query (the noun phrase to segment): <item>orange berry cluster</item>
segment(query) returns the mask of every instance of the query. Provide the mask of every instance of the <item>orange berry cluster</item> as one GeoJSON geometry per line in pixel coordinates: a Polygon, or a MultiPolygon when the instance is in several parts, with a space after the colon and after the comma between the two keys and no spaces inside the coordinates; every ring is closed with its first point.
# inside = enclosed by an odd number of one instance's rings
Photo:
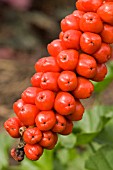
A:
{"type": "Polygon", "coordinates": [[[32,76],[31,81],[32,86],[27,88],[22,94],[20,99],[15,102],[13,106],[13,109],[17,117],[13,117],[8,119],[4,124],[4,126],[8,133],[14,138],[20,138],[20,142],[17,148],[13,148],[11,151],[11,154],[14,159],[21,162],[24,158],[24,153],[28,159],[33,160],[38,160],[42,154],[44,149],[53,149],[57,142],[58,138],[58,134],[64,135],[68,135],[72,133],[73,127],[73,121],[77,121],[81,120],[84,112],[84,107],[79,99],[84,99],[89,98],[94,90],[94,86],[90,80],[99,82],[103,80],[107,73],[107,68],[105,64],[110,58],[111,50],[110,44],[113,43],[113,2],[106,0],[107,1],[99,0],[78,0],[76,3],[77,10],[76,10],[71,14],[65,17],[61,22],[61,32],[59,35],[59,39],[57,39],[48,44],[47,49],[50,56],[41,58],[36,62],[35,67],[36,73],[32,76]]]}

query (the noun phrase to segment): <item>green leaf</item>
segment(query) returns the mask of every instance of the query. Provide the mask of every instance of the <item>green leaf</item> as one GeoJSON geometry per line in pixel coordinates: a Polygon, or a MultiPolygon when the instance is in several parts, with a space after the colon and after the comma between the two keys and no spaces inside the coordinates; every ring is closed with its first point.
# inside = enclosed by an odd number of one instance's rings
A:
{"type": "Polygon", "coordinates": [[[78,153],[78,155],[76,155],[76,157],[74,159],[67,162],[67,169],[65,170],[86,170],[85,167],[85,162],[88,158],[90,154],[89,150],[88,149],[87,147],[86,150],[78,153]]]}
{"type": "Polygon", "coordinates": [[[52,170],[67,170],[65,166],[66,165],[63,165],[60,161],[60,159],[59,161],[56,157],[54,160],[54,169],[52,170]]]}
{"type": "Polygon", "coordinates": [[[65,147],[66,148],[73,148],[76,142],[76,136],[73,134],[72,134],[65,136],[59,135],[61,145],[65,147]]]}
{"type": "Polygon", "coordinates": [[[107,145],[103,147],[98,150],[94,155],[90,156],[88,160],[86,161],[86,165],[85,167],[89,170],[113,170],[113,146],[111,146],[107,145]]]}
{"type": "Polygon", "coordinates": [[[69,161],[74,159],[75,158],[77,154],[75,149],[70,149],[62,148],[58,150],[56,154],[57,154],[57,157],[62,164],[65,165],[68,163],[66,162],[70,162],[69,161]]]}
{"type": "Polygon", "coordinates": [[[59,159],[61,163],[65,165],[69,159],[69,153],[67,149],[62,149],[57,152],[57,156],[59,159]]]}
{"type": "MultiPolygon", "coordinates": [[[[101,129],[102,125],[99,115],[99,113],[97,112],[95,112],[95,108],[93,106],[92,110],[89,110],[85,111],[83,118],[80,122],[77,122],[77,126],[80,128],[81,128],[82,133],[92,133],[96,132],[101,129]]],[[[75,126],[76,128],[76,124],[75,122],[75,126]]]]}
{"type": "Polygon", "coordinates": [[[37,166],[36,166],[35,162],[31,161],[26,158],[25,157],[21,164],[19,169],[22,170],[28,169],[37,170],[41,170],[41,168],[40,168],[37,166]]]}
{"type": "Polygon", "coordinates": [[[95,87],[95,92],[99,93],[100,92],[102,91],[112,82],[113,78],[113,61],[110,61],[107,65],[108,71],[107,75],[103,81],[101,82],[94,82],[92,81],[95,87]]]}
{"type": "Polygon", "coordinates": [[[111,144],[112,146],[113,142],[113,134],[112,136],[113,129],[113,119],[111,119],[106,125],[104,128],[99,134],[96,138],[95,141],[101,144],[111,144]]]}
{"type": "Polygon", "coordinates": [[[76,145],[81,145],[89,143],[97,136],[99,132],[94,132],[96,133],[85,133],[87,134],[83,133],[77,134],[77,140],[76,145]]]}
{"type": "Polygon", "coordinates": [[[21,170],[29,169],[36,170],[43,170],[41,169],[45,170],[49,170],[47,169],[52,170],[53,170],[53,151],[46,150],[45,149],[43,154],[38,161],[34,161],[34,162],[29,160],[26,158],[22,163],[20,167],[21,170]]]}
{"type": "Polygon", "coordinates": [[[0,169],[2,170],[4,167],[4,169],[8,167],[9,163],[8,160],[9,162],[9,149],[12,143],[13,139],[8,135],[4,132],[5,133],[1,133],[0,136],[0,147],[1,145],[0,150],[0,169]]]}
{"type": "Polygon", "coordinates": [[[42,170],[49,170],[47,169],[52,170],[53,168],[53,150],[44,150],[44,152],[39,161],[36,162],[36,165],[40,167],[42,167],[42,169],[40,170],[44,169],[42,170]]]}
{"type": "Polygon", "coordinates": [[[92,108],[92,109],[85,111],[83,118],[81,121],[75,123],[74,128],[75,129],[80,129],[80,132],[78,133],[77,134],[75,130],[74,129],[77,138],[76,145],[86,144],[92,141],[104,127],[105,125],[110,119],[113,115],[113,106],[108,106],[110,107],[106,106],[98,105],[94,105],[92,108]]]}
{"type": "Polygon", "coordinates": [[[81,170],[86,170],[85,167],[85,162],[88,158],[91,152],[90,148],[86,146],[87,147],[80,147],[76,149],[77,148],[69,149],[63,148],[59,149],[56,153],[56,158],[54,160],[54,170],[76,170],[74,169],[81,170]]]}
{"type": "Polygon", "coordinates": [[[86,111],[85,112],[82,120],[77,123],[75,123],[75,128],[76,126],[80,128],[81,128],[82,132],[89,133],[94,133],[100,131],[107,122],[113,115],[113,106],[109,106],[97,105],[95,104],[92,108],[86,111]]]}

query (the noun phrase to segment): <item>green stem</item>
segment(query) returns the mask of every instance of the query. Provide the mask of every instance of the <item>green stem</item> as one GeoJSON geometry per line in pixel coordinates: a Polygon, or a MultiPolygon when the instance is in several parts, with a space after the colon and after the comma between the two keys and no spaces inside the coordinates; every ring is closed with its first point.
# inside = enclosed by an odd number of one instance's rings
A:
{"type": "Polygon", "coordinates": [[[89,143],[89,146],[93,153],[97,152],[96,151],[96,150],[93,144],[91,143],[89,143]]]}

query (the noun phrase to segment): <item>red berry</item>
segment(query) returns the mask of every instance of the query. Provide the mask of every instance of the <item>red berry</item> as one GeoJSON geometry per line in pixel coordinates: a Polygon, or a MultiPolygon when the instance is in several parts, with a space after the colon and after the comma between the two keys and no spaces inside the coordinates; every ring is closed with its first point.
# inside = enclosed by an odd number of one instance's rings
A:
{"type": "Polygon", "coordinates": [[[40,87],[40,84],[41,78],[43,74],[43,72],[39,72],[37,73],[36,73],[32,76],[31,81],[32,86],[36,87],[40,87]]]}
{"type": "Polygon", "coordinates": [[[75,10],[73,13],[73,15],[77,17],[79,19],[83,18],[81,17],[86,13],[84,12],[79,10],[75,10]]]}
{"type": "Polygon", "coordinates": [[[35,99],[38,92],[42,91],[42,89],[41,88],[33,87],[29,87],[22,93],[21,97],[23,101],[27,104],[35,104],[35,99]]]}
{"type": "Polygon", "coordinates": [[[61,73],[58,79],[58,84],[61,90],[64,91],[70,91],[74,90],[77,86],[77,78],[75,73],[71,71],[65,71],[61,72],[61,73]]]}
{"type": "Polygon", "coordinates": [[[66,92],[59,92],[56,97],[55,99],[54,106],[55,110],[60,114],[63,115],[67,115],[75,111],[76,106],[76,102],[74,98],[70,93],[66,92]]]}
{"type": "Polygon", "coordinates": [[[54,141],[53,142],[50,146],[46,147],[45,148],[49,150],[52,150],[55,146],[58,140],[58,135],[55,133],[53,133],[54,137],[54,141]]]}
{"type": "Polygon", "coordinates": [[[93,54],[93,56],[97,61],[97,62],[101,64],[101,63],[105,63],[106,62],[110,59],[111,55],[111,48],[109,44],[103,43],[102,44],[100,48],[97,52],[93,54]]]}
{"type": "Polygon", "coordinates": [[[100,7],[97,12],[101,19],[105,22],[111,25],[113,25],[113,2],[107,2],[105,3],[101,6],[100,7]]]}
{"type": "Polygon", "coordinates": [[[63,131],[66,127],[66,118],[65,120],[64,116],[61,115],[57,113],[55,114],[56,120],[56,122],[52,129],[53,132],[57,132],[58,133],[63,131]]]}
{"type": "Polygon", "coordinates": [[[86,33],[83,33],[80,40],[80,44],[81,48],[85,53],[92,54],[96,52],[101,46],[101,37],[97,34],[89,32],[84,32],[86,33]]]}
{"type": "Polygon", "coordinates": [[[104,24],[104,27],[100,35],[101,35],[102,41],[106,43],[112,44],[113,42],[113,26],[107,25],[109,24],[104,24]]]}
{"type": "Polygon", "coordinates": [[[102,5],[103,1],[104,0],[78,0],[76,3],[76,5],[77,9],[85,12],[96,12],[98,8],[102,5]]]}
{"type": "Polygon", "coordinates": [[[97,72],[95,76],[94,76],[92,80],[98,82],[102,81],[102,79],[103,81],[107,73],[107,68],[105,64],[98,64],[97,67],[97,72]]]}
{"type": "Polygon", "coordinates": [[[5,121],[4,126],[4,127],[11,137],[15,138],[19,138],[20,137],[19,130],[19,129],[21,126],[19,119],[16,117],[11,117],[13,118],[9,118],[9,119],[5,121]]]}
{"type": "Polygon", "coordinates": [[[80,31],[76,30],[69,30],[65,32],[63,36],[62,40],[67,49],[72,49],[79,50],[80,48],[80,44],[79,46],[80,42],[80,38],[82,34],[80,31]]]}
{"type": "Polygon", "coordinates": [[[56,121],[55,113],[51,110],[49,111],[43,111],[39,112],[35,120],[36,124],[37,127],[42,131],[48,131],[49,130],[55,125],[56,121]]]}
{"type": "Polygon", "coordinates": [[[58,84],[57,81],[60,74],[61,73],[51,72],[48,72],[44,73],[41,79],[40,87],[45,90],[50,90],[56,92],[60,91],[59,90],[58,84]]]}
{"type": "Polygon", "coordinates": [[[71,120],[66,119],[66,128],[61,132],[59,133],[63,135],[68,135],[72,133],[73,128],[73,124],[71,120]]]}
{"type": "Polygon", "coordinates": [[[34,125],[35,121],[35,119],[38,113],[39,113],[39,109],[34,105],[30,104],[25,104],[17,114],[17,115],[22,123],[26,126],[30,126],[34,125]]]}
{"type": "Polygon", "coordinates": [[[47,131],[42,133],[43,135],[43,136],[40,142],[39,143],[42,147],[46,147],[51,146],[54,142],[54,137],[55,139],[54,134],[54,133],[50,131],[47,131]]]}
{"type": "Polygon", "coordinates": [[[58,64],[57,63],[56,59],[55,58],[50,56],[51,57],[44,57],[38,60],[35,65],[35,68],[37,72],[60,72],[61,70],[58,64]]]}
{"type": "Polygon", "coordinates": [[[18,99],[15,103],[14,101],[13,108],[13,109],[16,114],[21,110],[25,103],[22,99],[18,99]]]}
{"type": "Polygon", "coordinates": [[[69,70],[71,71],[75,69],[77,64],[79,55],[78,51],[70,49],[68,50],[61,51],[57,57],[57,62],[60,67],[64,70],[70,71],[69,70]]]}
{"type": "Polygon", "coordinates": [[[61,21],[61,28],[63,32],[64,32],[71,29],[76,30],[80,30],[79,25],[79,21],[80,19],[72,14],[71,14],[67,16],[61,21]]]}
{"type": "Polygon", "coordinates": [[[43,151],[42,147],[38,144],[33,145],[27,144],[26,144],[24,148],[24,151],[27,158],[33,161],[35,161],[39,159],[43,152],[43,151]]]}
{"type": "Polygon", "coordinates": [[[80,28],[83,32],[87,32],[100,33],[101,32],[103,28],[103,24],[99,16],[97,16],[99,15],[93,12],[87,12],[87,14],[86,12],[80,20],[80,28]]]}
{"type": "MultiPolygon", "coordinates": [[[[78,0],[80,1],[77,1],[75,5],[76,5],[77,10],[79,10],[85,12],[86,10],[83,6],[82,3],[82,1],[78,0]]],[[[87,12],[88,12],[89,11],[87,11],[87,12]]]]}
{"type": "Polygon", "coordinates": [[[62,40],[64,33],[62,30],[59,35],[59,39],[61,39],[62,40]]]}
{"type": "Polygon", "coordinates": [[[51,110],[53,108],[55,97],[55,93],[49,90],[44,90],[40,92],[39,92],[36,97],[35,103],[38,109],[43,110],[51,110]]]}
{"type": "Polygon", "coordinates": [[[82,77],[78,77],[78,82],[77,87],[73,92],[74,97],[80,99],[82,99],[89,98],[94,90],[94,87],[92,83],[87,79],[82,77]]]}
{"type": "Polygon", "coordinates": [[[75,112],[71,114],[66,116],[69,120],[74,121],[78,121],[82,119],[84,111],[85,110],[83,105],[82,104],[79,100],[76,100],[76,107],[75,112]]]}
{"type": "Polygon", "coordinates": [[[66,49],[66,48],[63,42],[61,41],[63,40],[57,39],[55,40],[54,40],[49,44],[48,44],[47,48],[50,55],[54,57],[56,57],[61,51],[66,49]]]}
{"type": "Polygon", "coordinates": [[[97,65],[95,60],[92,56],[85,54],[80,54],[78,62],[76,69],[77,73],[81,76],[88,78],[93,78],[95,76],[97,69],[97,65]]]}
{"type": "Polygon", "coordinates": [[[36,127],[32,128],[27,128],[25,131],[23,135],[23,140],[24,138],[25,143],[32,144],[32,145],[38,143],[42,138],[42,134],[40,130],[36,127]]]}

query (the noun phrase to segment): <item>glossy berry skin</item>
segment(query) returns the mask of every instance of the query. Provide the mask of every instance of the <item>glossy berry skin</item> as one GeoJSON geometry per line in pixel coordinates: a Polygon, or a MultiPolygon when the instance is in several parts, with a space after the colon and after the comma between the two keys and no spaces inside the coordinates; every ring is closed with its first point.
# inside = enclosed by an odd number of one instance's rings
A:
{"type": "Polygon", "coordinates": [[[80,19],[72,14],[71,14],[67,16],[61,21],[61,30],[64,32],[71,29],[72,30],[80,30],[79,25],[79,21],[80,19]]]}
{"type": "Polygon", "coordinates": [[[110,59],[111,55],[111,48],[109,44],[103,43],[102,44],[100,48],[97,52],[93,54],[93,56],[96,60],[97,62],[101,64],[101,63],[105,63],[106,62],[110,59]]]}
{"type": "Polygon", "coordinates": [[[82,1],[78,0],[80,1],[78,1],[75,3],[77,10],[85,12],[85,11],[87,12],[91,12],[89,11],[87,11],[85,9],[82,4],[82,1]]]}
{"type": "Polygon", "coordinates": [[[79,10],[75,10],[73,13],[73,15],[79,19],[83,18],[81,17],[86,13],[84,12],[79,10]]]}
{"type": "Polygon", "coordinates": [[[40,92],[39,92],[36,97],[35,103],[36,105],[39,110],[51,110],[53,108],[53,104],[55,99],[55,93],[49,90],[44,90],[40,92]]]}
{"type": "Polygon", "coordinates": [[[39,112],[35,120],[36,126],[42,131],[48,131],[49,130],[55,125],[56,121],[55,113],[51,110],[47,111],[43,111],[39,112]]]}
{"type": "Polygon", "coordinates": [[[107,3],[103,3],[102,7],[101,5],[100,7],[97,12],[97,13],[103,21],[111,25],[113,25],[113,2],[105,2],[107,3]]]}
{"type": "Polygon", "coordinates": [[[50,43],[48,44],[47,49],[50,55],[54,57],[56,57],[61,51],[66,49],[66,48],[63,42],[61,41],[63,40],[57,39],[55,40],[54,40],[50,43]]]}
{"type": "Polygon", "coordinates": [[[23,101],[27,104],[35,104],[35,99],[37,95],[38,91],[39,92],[43,90],[41,88],[33,87],[29,87],[22,93],[21,97],[23,101]]]}
{"type": "Polygon", "coordinates": [[[89,32],[84,32],[86,33],[83,33],[80,39],[80,44],[81,48],[85,53],[92,54],[96,52],[101,46],[101,37],[97,34],[89,32]]]}
{"type": "Polygon", "coordinates": [[[20,120],[24,125],[25,126],[33,126],[35,122],[35,119],[38,113],[39,113],[39,109],[34,105],[30,104],[25,104],[17,114],[17,115],[20,120]]]}
{"type": "Polygon", "coordinates": [[[22,108],[25,104],[25,103],[22,99],[18,99],[15,103],[14,101],[13,108],[14,111],[17,115],[18,113],[22,108]]]}
{"type": "Polygon", "coordinates": [[[45,147],[47,150],[51,150],[54,149],[55,145],[56,145],[58,140],[58,136],[57,133],[53,133],[54,137],[54,139],[53,143],[49,146],[45,147]]]}
{"type": "Polygon", "coordinates": [[[20,137],[19,130],[19,129],[21,126],[19,119],[16,117],[11,117],[13,118],[9,118],[9,119],[5,121],[4,126],[4,127],[11,137],[15,138],[19,138],[20,137]]]}
{"type": "Polygon", "coordinates": [[[54,106],[55,110],[60,114],[63,115],[67,115],[75,111],[76,106],[76,102],[74,98],[70,93],[66,92],[59,92],[56,97],[55,99],[54,106]]]}
{"type": "Polygon", "coordinates": [[[60,74],[61,73],[51,72],[48,72],[44,73],[41,79],[40,86],[43,90],[50,90],[56,92],[60,91],[59,90],[59,89],[57,81],[60,74]]]}
{"type": "Polygon", "coordinates": [[[62,30],[59,34],[59,39],[61,39],[62,40],[64,33],[62,30]]]}
{"type": "Polygon", "coordinates": [[[79,46],[80,42],[80,38],[82,34],[80,31],[76,30],[69,30],[65,32],[63,36],[62,40],[64,44],[67,49],[72,49],[79,50],[80,48],[80,44],[79,46]]]}
{"type": "Polygon", "coordinates": [[[79,55],[78,51],[72,49],[68,49],[68,50],[61,51],[57,57],[57,62],[60,67],[64,70],[70,71],[68,70],[73,71],[75,69],[77,64],[79,55]]]}
{"type": "Polygon", "coordinates": [[[59,87],[62,91],[70,91],[74,90],[77,86],[77,78],[75,73],[71,71],[62,71],[58,79],[58,83],[59,87]]]}
{"type": "Polygon", "coordinates": [[[78,82],[77,87],[73,92],[74,97],[80,99],[84,99],[89,98],[94,90],[94,87],[92,83],[87,79],[82,77],[78,77],[78,82]]]}
{"type": "Polygon", "coordinates": [[[15,148],[11,149],[11,155],[14,160],[20,162],[24,159],[24,152],[23,148],[15,148]]]}
{"type": "Polygon", "coordinates": [[[95,60],[92,56],[85,54],[80,54],[78,62],[76,69],[77,73],[81,76],[82,76],[86,78],[93,78],[95,76],[97,69],[97,65],[95,60]]]}
{"type": "Polygon", "coordinates": [[[85,12],[96,12],[98,8],[102,5],[103,1],[104,0],[78,0],[76,3],[76,5],[77,9],[85,12]]]}
{"type": "Polygon", "coordinates": [[[41,78],[43,74],[43,72],[37,72],[39,73],[35,73],[31,78],[31,82],[32,86],[36,87],[40,87],[40,84],[41,78]]]}
{"type": "Polygon", "coordinates": [[[82,119],[84,112],[85,108],[84,110],[84,107],[80,101],[81,100],[77,100],[76,98],[76,107],[75,112],[74,112],[71,114],[66,116],[66,118],[72,121],[78,121],[82,119]]]}
{"type": "Polygon", "coordinates": [[[80,28],[83,32],[87,32],[100,33],[101,32],[103,28],[103,24],[99,16],[97,16],[99,15],[93,12],[87,12],[87,14],[86,12],[80,20],[80,28]]]}
{"type": "Polygon", "coordinates": [[[36,62],[35,67],[36,72],[60,72],[61,70],[57,63],[56,59],[54,57],[50,56],[51,57],[44,57],[40,59],[36,62]]]}
{"type": "Polygon", "coordinates": [[[103,30],[100,35],[101,35],[102,39],[103,42],[111,44],[113,43],[113,26],[107,25],[109,24],[104,24],[104,26],[103,30]]]}
{"type": "Polygon", "coordinates": [[[43,152],[43,151],[42,147],[38,144],[33,145],[27,144],[26,144],[24,148],[24,151],[27,158],[33,161],[35,161],[39,159],[43,152]]]}
{"type": "Polygon", "coordinates": [[[43,132],[42,135],[43,136],[40,142],[39,143],[42,147],[46,147],[51,146],[54,142],[54,136],[53,132],[49,131],[45,131],[47,132],[43,132]]]}
{"type": "Polygon", "coordinates": [[[73,128],[73,124],[71,120],[66,119],[66,128],[61,132],[59,133],[62,135],[68,135],[72,133],[73,128]]]}
{"type": "Polygon", "coordinates": [[[97,72],[93,79],[91,80],[98,82],[103,81],[107,73],[107,68],[105,64],[98,64],[97,67],[97,72]]]}
{"type": "Polygon", "coordinates": [[[65,120],[64,116],[61,115],[57,113],[55,114],[56,120],[56,122],[52,129],[52,131],[58,133],[63,131],[66,127],[66,118],[65,120]]]}
{"type": "Polygon", "coordinates": [[[33,145],[39,142],[42,138],[42,132],[36,127],[32,128],[27,128],[24,133],[23,136],[24,142],[29,144],[33,145]]]}

